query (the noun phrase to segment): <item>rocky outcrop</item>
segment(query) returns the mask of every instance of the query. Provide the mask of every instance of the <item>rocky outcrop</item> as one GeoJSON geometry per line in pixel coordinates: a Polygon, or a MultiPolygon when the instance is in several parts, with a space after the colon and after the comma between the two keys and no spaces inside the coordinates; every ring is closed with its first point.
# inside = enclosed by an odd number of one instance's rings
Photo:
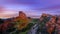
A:
{"type": "Polygon", "coordinates": [[[28,24],[28,19],[26,15],[26,14],[21,11],[19,11],[19,16],[14,19],[15,23],[16,21],[16,26],[18,27],[15,27],[19,30],[21,30],[27,26],[28,24]]]}

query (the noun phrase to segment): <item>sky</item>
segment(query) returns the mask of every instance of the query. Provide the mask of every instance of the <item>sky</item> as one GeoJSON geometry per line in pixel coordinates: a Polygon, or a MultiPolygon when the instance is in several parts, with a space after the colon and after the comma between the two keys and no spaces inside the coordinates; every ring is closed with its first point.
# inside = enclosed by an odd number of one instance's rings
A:
{"type": "Polygon", "coordinates": [[[30,17],[34,16],[38,16],[37,17],[41,15],[42,13],[46,13],[54,15],[60,15],[60,0],[0,0],[0,18],[7,18],[17,16],[19,11],[22,11],[26,13],[27,15],[28,16],[32,16],[30,17]]]}

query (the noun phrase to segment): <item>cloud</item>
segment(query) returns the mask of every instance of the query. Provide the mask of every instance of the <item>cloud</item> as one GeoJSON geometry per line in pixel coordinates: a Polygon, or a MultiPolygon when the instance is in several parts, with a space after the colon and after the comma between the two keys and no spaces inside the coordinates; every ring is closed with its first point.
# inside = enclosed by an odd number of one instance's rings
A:
{"type": "Polygon", "coordinates": [[[0,18],[7,18],[16,17],[18,13],[12,10],[6,10],[1,13],[0,14],[0,18]]]}
{"type": "Polygon", "coordinates": [[[4,6],[0,6],[0,13],[4,11],[5,10],[4,6]]]}
{"type": "MultiPolygon", "coordinates": [[[[12,4],[10,5],[14,4],[19,5],[24,5],[32,7],[33,10],[34,8],[41,9],[45,9],[45,8],[49,9],[49,7],[56,6],[56,5],[60,5],[60,0],[0,0],[1,1],[2,1],[0,4],[4,3],[2,4],[9,4],[7,5],[12,4]]],[[[53,7],[53,9],[54,9],[54,8],[53,7]]]]}
{"type": "Polygon", "coordinates": [[[44,10],[44,13],[55,14],[59,14],[60,12],[54,12],[56,11],[60,11],[60,0],[0,0],[0,17],[4,16],[2,17],[6,17],[10,16],[8,17],[15,16],[16,13],[14,12],[19,12],[19,10],[24,11],[26,13],[27,13],[28,16],[38,16],[42,14],[44,10]],[[6,12],[6,10],[7,10],[7,11],[6,12]],[[14,10],[16,11],[13,11],[14,10]],[[11,11],[11,12],[10,13],[10,11],[11,11]],[[1,14],[2,14],[2,15],[1,16],[1,14]]]}

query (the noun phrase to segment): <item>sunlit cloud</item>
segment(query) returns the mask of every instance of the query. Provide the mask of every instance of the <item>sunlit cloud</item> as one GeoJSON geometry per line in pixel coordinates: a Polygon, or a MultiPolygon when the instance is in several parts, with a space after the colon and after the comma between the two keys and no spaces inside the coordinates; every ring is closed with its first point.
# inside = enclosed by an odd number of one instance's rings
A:
{"type": "Polygon", "coordinates": [[[59,10],[60,12],[60,0],[0,0],[0,18],[3,18],[1,17],[5,18],[8,17],[6,18],[11,17],[17,16],[19,11],[24,11],[22,12],[26,13],[27,16],[39,16],[43,13],[49,13],[47,14],[57,15],[55,14],[59,15],[60,14],[59,10]]]}

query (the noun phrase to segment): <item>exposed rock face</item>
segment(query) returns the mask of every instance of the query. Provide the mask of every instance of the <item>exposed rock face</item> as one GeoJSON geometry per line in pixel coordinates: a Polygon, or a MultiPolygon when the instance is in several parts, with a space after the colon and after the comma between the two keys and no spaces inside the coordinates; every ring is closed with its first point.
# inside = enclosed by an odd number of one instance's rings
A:
{"type": "Polygon", "coordinates": [[[51,15],[43,13],[40,18],[40,21],[44,21],[42,20],[46,17],[52,16],[51,15]]]}
{"type": "Polygon", "coordinates": [[[60,34],[60,18],[59,16],[56,24],[56,28],[55,31],[56,29],[56,34],[60,34]]]}
{"type": "Polygon", "coordinates": [[[49,34],[51,34],[53,31],[56,24],[56,16],[50,15],[49,14],[42,14],[42,16],[40,17],[40,25],[42,23],[42,25],[44,25],[45,24],[46,26],[43,26],[47,28],[47,31],[49,34]],[[47,20],[48,19],[48,20],[47,20]],[[42,22],[41,21],[42,21],[42,22]],[[47,22],[46,22],[47,21],[47,22]]]}
{"type": "Polygon", "coordinates": [[[51,34],[54,29],[56,23],[55,20],[56,22],[56,17],[54,16],[52,16],[50,20],[47,22],[46,26],[48,29],[46,30],[50,33],[48,34],[51,34]]]}
{"type": "Polygon", "coordinates": [[[16,26],[18,27],[15,27],[19,30],[23,29],[24,28],[28,25],[28,19],[26,15],[26,14],[21,11],[19,12],[19,16],[14,19],[17,24],[16,26]]]}
{"type": "Polygon", "coordinates": [[[42,14],[42,16],[40,18],[40,32],[43,33],[43,32],[46,33],[47,32],[46,29],[46,25],[45,27],[46,23],[50,20],[50,18],[48,14],[42,14]]]}
{"type": "Polygon", "coordinates": [[[40,21],[43,21],[44,18],[49,16],[47,15],[49,14],[45,14],[43,13],[40,18],[40,21]]]}

